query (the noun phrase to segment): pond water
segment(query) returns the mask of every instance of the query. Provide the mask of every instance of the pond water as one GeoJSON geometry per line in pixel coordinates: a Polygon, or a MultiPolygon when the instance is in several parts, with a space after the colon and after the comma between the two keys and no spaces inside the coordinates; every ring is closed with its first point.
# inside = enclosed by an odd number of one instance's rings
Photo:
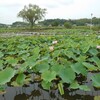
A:
{"type": "Polygon", "coordinates": [[[50,90],[48,91],[41,88],[43,87],[41,87],[39,82],[34,82],[30,84],[27,86],[19,87],[15,87],[7,86],[6,91],[6,93],[2,94],[0,94],[0,100],[100,100],[100,90],[98,90],[92,87],[90,78],[88,77],[91,77],[91,73],[89,73],[88,76],[87,80],[83,83],[86,84],[91,88],[91,91],[85,92],[87,91],[77,90],[69,90],[65,85],[64,90],[65,93],[62,97],[60,94],[58,90],[58,89],[54,90],[50,90]]]}
{"type": "Polygon", "coordinates": [[[32,84],[28,85],[30,86],[24,87],[7,87],[6,92],[5,94],[0,94],[0,100],[94,100],[95,95],[96,96],[99,96],[100,94],[100,90],[93,90],[89,92],[87,92],[79,90],[73,91],[69,91],[69,90],[65,88],[65,94],[62,96],[60,95],[58,90],[53,90],[47,91],[42,89],[39,85],[39,83],[36,83],[32,84]]]}

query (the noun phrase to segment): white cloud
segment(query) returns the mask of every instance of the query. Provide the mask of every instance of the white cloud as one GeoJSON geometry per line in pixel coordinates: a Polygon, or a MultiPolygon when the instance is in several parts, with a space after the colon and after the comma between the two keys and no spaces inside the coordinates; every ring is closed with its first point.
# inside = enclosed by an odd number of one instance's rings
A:
{"type": "Polygon", "coordinates": [[[28,5],[29,3],[36,4],[43,8],[46,8],[48,13],[47,12],[46,19],[49,18],[63,18],[67,19],[71,18],[69,19],[84,18],[89,18],[91,13],[93,13],[95,17],[100,17],[100,10],[99,3],[100,5],[100,0],[19,0],[21,1],[17,0],[0,0],[0,23],[11,23],[17,20],[19,20],[17,17],[16,18],[17,14],[24,6],[24,5],[28,5]]]}

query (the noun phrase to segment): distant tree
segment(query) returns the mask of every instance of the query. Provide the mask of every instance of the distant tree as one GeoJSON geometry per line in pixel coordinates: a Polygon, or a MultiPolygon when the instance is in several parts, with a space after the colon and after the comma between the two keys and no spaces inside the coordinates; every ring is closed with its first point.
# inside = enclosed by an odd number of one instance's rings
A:
{"type": "Polygon", "coordinates": [[[38,21],[42,19],[46,13],[46,9],[41,9],[39,6],[30,4],[27,6],[25,4],[24,8],[25,9],[23,9],[18,13],[18,17],[22,17],[23,19],[24,20],[25,20],[31,24],[31,27],[33,27],[33,25],[34,25],[36,21],[38,21]]]}
{"type": "Polygon", "coordinates": [[[54,21],[50,24],[53,26],[58,26],[60,24],[56,21],[54,21]]]}
{"type": "Polygon", "coordinates": [[[65,22],[64,25],[64,27],[69,29],[72,28],[72,24],[68,22],[65,22]]]}
{"type": "Polygon", "coordinates": [[[12,23],[12,27],[24,27],[29,25],[29,23],[17,21],[12,23]]]}
{"type": "MultiPolygon", "coordinates": [[[[62,19],[49,19],[41,21],[42,25],[48,26],[53,24],[53,21],[55,23],[56,22],[60,24],[58,25],[62,25],[61,26],[65,24],[63,23],[67,23],[67,22],[71,24],[71,25],[82,26],[86,26],[86,25],[91,23],[91,19],[85,18],[81,18],[83,19],[68,19],[70,20],[62,19]]],[[[97,26],[100,25],[100,18],[93,17],[92,20],[92,24],[97,26]]]]}
{"type": "Polygon", "coordinates": [[[60,25],[62,26],[66,20],[64,19],[60,19],[56,18],[58,19],[47,19],[43,21],[41,21],[42,25],[48,26],[51,25],[55,26],[60,25]]]}
{"type": "Polygon", "coordinates": [[[0,23],[0,28],[4,28],[8,26],[5,24],[0,23]]]}

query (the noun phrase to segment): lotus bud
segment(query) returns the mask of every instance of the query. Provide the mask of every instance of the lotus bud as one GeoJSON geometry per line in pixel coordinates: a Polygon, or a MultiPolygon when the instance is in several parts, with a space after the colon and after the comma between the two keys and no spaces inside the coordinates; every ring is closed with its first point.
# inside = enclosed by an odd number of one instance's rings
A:
{"type": "Polygon", "coordinates": [[[49,48],[51,52],[52,51],[54,50],[54,46],[50,46],[49,48]]]}
{"type": "Polygon", "coordinates": [[[100,46],[95,47],[98,49],[100,49],[100,46]]]}
{"type": "Polygon", "coordinates": [[[56,40],[51,43],[53,44],[57,44],[59,42],[56,40]]]}

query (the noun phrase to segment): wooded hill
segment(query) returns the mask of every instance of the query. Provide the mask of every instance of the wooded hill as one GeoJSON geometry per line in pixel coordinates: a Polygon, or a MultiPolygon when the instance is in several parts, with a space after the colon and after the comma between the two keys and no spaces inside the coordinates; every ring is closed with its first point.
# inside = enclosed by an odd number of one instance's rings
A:
{"type": "Polygon", "coordinates": [[[92,23],[94,25],[100,25],[100,18],[93,17],[92,19],[82,18],[84,19],[67,19],[69,20],[63,19],[47,19],[41,22],[39,22],[43,25],[50,26],[48,25],[56,26],[60,25],[64,25],[65,22],[67,22],[73,25],[80,26],[84,26],[88,25],[92,23]],[[92,21],[92,22],[91,23],[91,21],[92,21]]]}

